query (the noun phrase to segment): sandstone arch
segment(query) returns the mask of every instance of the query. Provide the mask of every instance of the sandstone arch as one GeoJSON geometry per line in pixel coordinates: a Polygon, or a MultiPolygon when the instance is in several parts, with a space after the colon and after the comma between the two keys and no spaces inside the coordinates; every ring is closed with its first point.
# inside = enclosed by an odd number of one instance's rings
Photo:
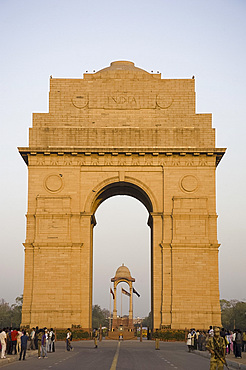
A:
{"type": "Polygon", "coordinates": [[[209,325],[220,325],[218,266],[218,252],[215,177],[216,168],[225,152],[225,148],[216,148],[211,114],[195,114],[195,79],[162,79],[160,74],[153,74],[136,67],[133,62],[119,61],[93,74],[85,73],[82,79],[50,79],[50,96],[49,113],[34,113],[33,126],[30,130],[29,147],[18,149],[28,166],[29,176],[27,227],[25,246],[25,276],[22,324],[68,328],[73,325],[80,325],[85,329],[91,330],[93,229],[95,209],[105,198],[122,193],[136,197],[146,206],[151,216],[152,242],[152,311],[154,328],[169,327],[176,329],[188,327],[205,328],[209,325]],[[195,276],[191,284],[184,284],[191,276],[195,276]],[[45,300],[49,302],[48,306],[42,304],[45,300]]]}

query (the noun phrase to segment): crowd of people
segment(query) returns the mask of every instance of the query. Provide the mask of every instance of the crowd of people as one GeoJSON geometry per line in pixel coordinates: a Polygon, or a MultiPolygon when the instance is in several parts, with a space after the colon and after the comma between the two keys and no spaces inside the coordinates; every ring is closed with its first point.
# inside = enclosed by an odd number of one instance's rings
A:
{"type": "MultiPolygon", "coordinates": [[[[225,350],[226,354],[233,353],[236,358],[242,358],[242,352],[246,352],[246,331],[242,332],[242,331],[238,329],[234,329],[233,331],[228,331],[223,328],[220,331],[220,335],[223,339],[225,344],[225,350]]],[[[190,330],[187,337],[187,341],[188,351],[190,352],[194,350],[204,351],[207,349],[207,345],[209,338],[214,337],[214,329],[211,325],[208,331],[203,331],[195,330],[194,328],[190,330]]]]}
{"type": "Polygon", "coordinates": [[[0,329],[0,343],[1,357],[2,359],[6,358],[6,355],[15,355],[19,354],[19,360],[25,360],[27,350],[38,350],[38,358],[47,358],[47,353],[55,352],[55,334],[52,327],[49,331],[46,327],[40,330],[38,327],[32,329],[28,332],[25,330],[20,330],[20,328],[12,328],[7,327],[7,328],[0,329]]]}

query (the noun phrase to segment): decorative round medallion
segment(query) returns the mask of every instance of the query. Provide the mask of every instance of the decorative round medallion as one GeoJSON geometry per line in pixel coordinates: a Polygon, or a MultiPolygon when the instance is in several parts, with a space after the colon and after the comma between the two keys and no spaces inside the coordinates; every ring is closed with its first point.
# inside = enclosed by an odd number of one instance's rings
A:
{"type": "Polygon", "coordinates": [[[197,189],[198,185],[198,181],[196,177],[192,175],[185,175],[181,180],[181,186],[182,190],[186,191],[187,192],[193,192],[197,189]]]}
{"type": "Polygon", "coordinates": [[[156,102],[157,106],[163,109],[167,109],[168,108],[172,105],[173,101],[173,98],[164,94],[158,94],[156,98],[156,102]]]}
{"type": "Polygon", "coordinates": [[[72,103],[76,108],[81,109],[85,108],[88,104],[89,98],[88,99],[88,94],[82,94],[84,95],[77,96],[73,98],[72,99],[72,103]]]}
{"type": "Polygon", "coordinates": [[[45,187],[48,191],[53,192],[57,192],[62,189],[63,183],[62,179],[59,175],[53,174],[51,175],[49,175],[45,180],[45,187]]]}

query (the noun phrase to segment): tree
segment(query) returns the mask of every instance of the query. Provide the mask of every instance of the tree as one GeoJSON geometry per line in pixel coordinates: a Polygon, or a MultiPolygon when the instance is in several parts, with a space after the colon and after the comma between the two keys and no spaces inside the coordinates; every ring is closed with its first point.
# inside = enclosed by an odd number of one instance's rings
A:
{"type": "Polygon", "coordinates": [[[110,315],[109,310],[105,309],[100,309],[102,308],[98,305],[94,305],[92,308],[92,327],[95,328],[99,328],[101,323],[102,327],[108,327],[108,319],[110,315]]]}
{"type": "Polygon", "coordinates": [[[24,297],[20,296],[15,299],[15,304],[10,305],[3,299],[0,300],[0,327],[19,327],[21,322],[21,318],[22,306],[23,298],[24,297]]]}
{"type": "Polygon", "coordinates": [[[15,327],[20,327],[21,321],[22,310],[23,298],[23,294],[15,299],[15,304],[13,304],[11,305],[12,315],[12,326],[15,327]]]}
{"type": "Polygon", "coordinates": [[[221,312],[222,326],[228,330],[232,330],[236,328],[243,330],[246,330],[246,302],[244,302],[236,300],[232,300],[228,301],[224,299],[220,301],[221,307],[221,312]]]}
{"type": "Polygon", "coordinates": [[[143,327],[150,327],[148,328],[152,329],[152,315],[151,311],[150,311],[148,316],[143,319],[142,324],[143,327]]]}
{"type": "Polygon", "coordinates": [[[11,320],[11,309],[8,303],[3,299],[1,299],[0,302],[0,325],[1,329],[3,327],[10,326],[11,320]]]}

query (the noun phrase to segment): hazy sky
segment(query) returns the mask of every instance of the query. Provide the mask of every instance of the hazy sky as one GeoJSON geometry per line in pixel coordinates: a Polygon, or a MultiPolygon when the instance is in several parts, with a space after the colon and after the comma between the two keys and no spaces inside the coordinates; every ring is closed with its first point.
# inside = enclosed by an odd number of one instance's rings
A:
{"type": "MultiPolygon", "coordinates": [[[[240,0],[133,0],[116,1],[98,0],[91,1],[77,0],[0,0],[0,133],[1,169],[0,174],[1,224],[1,273],[0,296],[12,304],[23,289],[24,250],[22,244],[25,240],[25,217],[27,201],[27,167],[17,151],[17,146],[28,146],[28,129],[32,124],[32,112],[48,112],[49,76],[80,78],[85,71],[99,70],[116,60],[129,60],[147,71],[160,71],[163,78],[185,78],[196,77],[197,113],[213,113],[213,125],[216,129],[217,147],[227,147],[228,151],[217,168],[217,194],[218,236],[220,244],[220,288],[221,298],[232,299],[246,299],[245,284],[246,279],[245,212],[245,195],[246,175],[245,171],[246,109],[246,0],[240,0]]],[[[124,262],[129,268],[136,281],[135,286],[142,298],[134,297],[134,316],[146,316],[150,309],[150,255],[149,229],[146,225],[148,214],[143,205],[133,198],[125,197],[115,197],[104,202],[96,212],[98,224],[95,228],[94,259],[94,302],[109,309],[109,286],[116,269],[124,262]]],[[[128,298],[123,296],[123,313],[127,313],[128,298]]],[[[196,277],[187,277],[187,282],[196,277]]]]}

